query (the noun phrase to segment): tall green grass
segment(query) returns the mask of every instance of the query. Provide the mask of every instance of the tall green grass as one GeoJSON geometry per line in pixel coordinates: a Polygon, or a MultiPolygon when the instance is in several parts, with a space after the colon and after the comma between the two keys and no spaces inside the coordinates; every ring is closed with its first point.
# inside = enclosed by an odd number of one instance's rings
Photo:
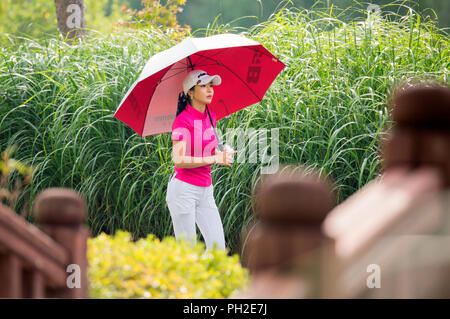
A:
{"type": "MultiPolygon", "coordinates": [[[[86,43],[70,46],[54,38],[43,44],[29,39],[23,43],[0,48],[0,145],[2,149],[13,144],[19,146],[14,158],[37,167],[34,181],[28,190],[31,200],[41,190],[50,187],[69,187],[80,191],[86,198],[89,210],[88,222],[94,235],[103,231],[111,233],[118,229],[128,230],[137,238],[152,232],[160,237],[173,235],[172,224],[165,200],[167,183],[172,170],[170,133],[142,138],[113,116],[122,98],[151,55],[175,45],[177,41],[168,32],[152,29],[128,33],[104,35],[88,38],[86,43]]],[[[343,17],[348,10],[330,9],[303,10],[285,9],[271,16],[270,20],[245,31],[246,35],[260,42],[287,65],[268,91],[263,101],[217,122],[222,133],[228,128],[279,128],[279,145],[280,163],[299,163],[318,170],[335,181],[339,203],[379,174],[380,159],[378,141],[388,120],[387,97],[393,85],[401,79],[427,75],[448,83],[449,61],[449,35],[438,29],[433,21],[426,21],[413,10],[405,17],[394,13],[402,3],[383,7],[381,16],[372,16],[368,19],[345,24],[343,17]]],[[[214,195],[222,217],[227,243],[236,253],[242,228],[251,220],[251,190],[260,177],[260,163],[235,163],[233,167],[213,166],[214,195]]],[[[195,36],[238,31],[226,25],[214,25],[195,36]]]]}

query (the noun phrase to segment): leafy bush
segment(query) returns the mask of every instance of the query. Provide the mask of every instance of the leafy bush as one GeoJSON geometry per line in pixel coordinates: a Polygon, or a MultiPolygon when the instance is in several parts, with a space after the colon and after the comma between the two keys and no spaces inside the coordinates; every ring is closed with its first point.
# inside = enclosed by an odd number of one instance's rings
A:
{"type": "Polygon", "coordinates": [[[26,218],[29,212],[28,208],[29,204],[28,187],[32,181],[35,168],[33,166],[27,165],[10,157],[17,149],[17,145],[7,146],[7,149],[1,153],[0,160],[0,203],[9,206],[14,212],[17,208],[16,205],[18,202],[20,196],[25,197],[25,202],[21,211],[21,216],[26,218]],[[12,187],[13,183],[15,187],[12,187]]]}
{"type": "Polygon", "coordinates": [[[152,234],[133,243],[130,233],[118,230],[113,237],[102,233],[98,237],[88,239],[88,254],[89,266],[88,270],[89,284],[89,297],[94,298],[181,298],[185,299],[198,298],[228,298],[245,287],[248,281],[248,273],[246,269],[241,267],[239,263],[238,255],[228,256],[224,250],[218,249],[204,250],[204,245],[201,241],[195,246],[184,240],[176,241],[174,237],[168,236],[161,241],[152,234]]]}
{"type": "Polygon", "coordinates": [[[177,18],[177,13],[184,11],[182,7],[186,2],[186,0],[167,0],[163,5],[160,1],[146,0],[142,0],[143,9],[139,10],[133,10],[128,8],[124,5],[119,9],[128,14],[128,21],[120,21],[115,24],[115,27],[122,28],[124,32],[135,30],[156,29],[160,29],[168,31],[172,39],[181,40],[190,35],[191,27],[185,24],[182,28],[178,23],[177,18]]]}
{"type": "Polygon", "coordinates": [[[142,0],[143,9],[139,10],[139,11],[126,8],[126,6],[122,6],[121,10],[126,12],[132,16],[132,22],[124,23],[130,26],[134,24],[142,27],[148,25],[160,26],[164,27],[173,28],[178,28],[180,27],[178,23],[176,14],[183,11],[182,6],[186,4],[186,0],[167,0],[165,5],[158,1],[146,0],[142,0]]]}

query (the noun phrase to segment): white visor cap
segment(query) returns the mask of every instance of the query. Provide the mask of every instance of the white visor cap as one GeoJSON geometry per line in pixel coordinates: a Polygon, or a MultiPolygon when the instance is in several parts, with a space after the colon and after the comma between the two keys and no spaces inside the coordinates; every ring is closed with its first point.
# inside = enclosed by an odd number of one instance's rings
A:
{"type": "Polygon", "coordinates": [[[183,89],[185,94],[187,94],[187,91],[197,84],[206,84],[210,82],[214,85],[220,85],[221,83],[221,77],[218,75],[210,75],[206,72],[202,70],[194,70],[190,72],[189,72],[187,76],[185,78],[183,82],[183,89]]]}

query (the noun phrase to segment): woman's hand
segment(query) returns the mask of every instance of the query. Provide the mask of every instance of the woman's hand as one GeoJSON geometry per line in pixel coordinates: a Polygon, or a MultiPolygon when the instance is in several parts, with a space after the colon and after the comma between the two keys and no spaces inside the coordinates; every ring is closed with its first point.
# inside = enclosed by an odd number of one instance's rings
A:
{"type": "Polygon", "coordinates": [[[221,165],[225,165],[231,167],[233,162],[233,154],[237,152],[236,150],[225,150],[221,152],[216,149],[215,155],[215,159],[216,159],[215,163],[221,165]]]}

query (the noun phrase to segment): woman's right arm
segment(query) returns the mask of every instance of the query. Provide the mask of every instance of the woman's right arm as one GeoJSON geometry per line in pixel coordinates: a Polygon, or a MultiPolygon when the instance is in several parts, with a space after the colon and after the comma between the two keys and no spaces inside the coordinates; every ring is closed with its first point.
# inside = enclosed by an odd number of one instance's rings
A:
{"type": "Polygon", "coordinates": [[[214,163],[229,166],[231,167],[232,160],[231,153],[227,153],[224,157],[222,152],[217,152],[214,156],[198,157],[193,157],[184,155],[186,151],[186,142],[182,140],[173,140],[172,157],[174,163],[176,168],[192,168],[197,167],[214,164],[214,163]]]}

